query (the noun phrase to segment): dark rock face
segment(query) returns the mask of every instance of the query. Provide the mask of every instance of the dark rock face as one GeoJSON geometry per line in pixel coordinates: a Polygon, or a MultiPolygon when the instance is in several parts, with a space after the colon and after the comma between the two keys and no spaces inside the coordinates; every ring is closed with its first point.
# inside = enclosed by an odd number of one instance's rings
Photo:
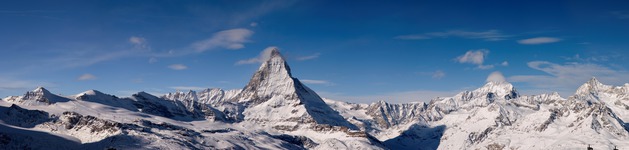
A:
{"type": "Polygon", "coordinates": [[[59,119],[60,123],[64,125],[66,129],[71,129],[88,128],[92,133],[97,132],[101,132],[105,131],[111,133],[117,132],[121,129],[122,125],[121,123],[106,120],[95,118],[97,117],[91,116],[84,116],[75,112],[64,112],[62,116],[59,119]]]}
{"type": "Polygon", "coordinates": [[[43,111],[37,110],[30,110],[22,108],[14,104],[7,108],[5,107],[0,107],[0,120],[1,120],[8,124],[21,127],[30,128],[42,123],[47,122],[51,120],[48,113],[43,111]]]}
{"type": "Polygon", "coordinates": [[[292,144],[303,147],[305,149],[313,148],[319,145],[310,139],[304,136],[298,136],[282,134],[280,135],[270,135],[274,138],[279,139],[292,144]]]}
{"type": "Polygon", "coordinates": [[[490,128],[486,128],[483,132],[473,132],[469,134],[467,142],[470,143],[474,144],[479,143],[485,140],[494,129],[494,127],[488,127],[490,128]]]}
{"type": "Polygon", "coordinates": [[[422,113],[427,109],[423,103],[392,104],[383,101],[379,101],[368,106],[366,109],[367,114],[373,117],[375,122],[378,126],[386,129],[387,128],[398,125],[410,122],[415,121],[422,117],[422,113]]]}

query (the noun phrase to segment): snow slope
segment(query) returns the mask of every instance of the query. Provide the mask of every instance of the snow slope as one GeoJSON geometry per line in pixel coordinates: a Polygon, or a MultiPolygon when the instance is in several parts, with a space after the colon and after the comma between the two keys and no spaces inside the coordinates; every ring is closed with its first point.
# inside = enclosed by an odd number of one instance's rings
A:
{"type": "Polygon", "coordinates": [[[179,91],[160,96],[139,92],[129,97],[121,98],[92,89],[72,96],[58,96],[41,86],[20,96],[11,96],[0,100],[0,147],[6,149],[103,149],[108,148],[127,149],[350,149],[583,149],[589,145],[596,149],[629,149],[629,84],[618,86],[605,85],[594,78],[580,86],[574,95],[565,98],[556,93],[533,95],[520,95],[512,84],[505,82],[489,82],[475,90],[462,92],[450,97],[435,98],[429,103],[416,103],[396,104],[380,101],[369,104],[360,104],[324,99],[293,76],[288,65],[277,49],[273,49],[270,56],[253,75],[250,81],[243,89],[227,90],[215,88],[198,91],[179,91]]]}

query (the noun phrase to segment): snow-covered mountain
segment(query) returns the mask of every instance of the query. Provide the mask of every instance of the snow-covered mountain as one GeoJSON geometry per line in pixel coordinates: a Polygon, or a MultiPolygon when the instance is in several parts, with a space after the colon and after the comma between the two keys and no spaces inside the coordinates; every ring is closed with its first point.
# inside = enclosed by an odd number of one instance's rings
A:
{"type": "Polygon", "coordinates": [[[533,95],[520,95],[514,86],[507,82],[489,82],[475,90],[461,92],[451,97],[438,97],[427,103],[423,102],[396,104],[380,101],[369,104],[356,104],[322,98],[292,75],[290,68],[277,49],[271,51],[270,58],[263,63],[243,89],[227,90],[215,88],[198,91],[179,91],[160,96],[141,92],[122,98],[95,90],[90,90],[71,96],[55,95],[41,86],[22,95],[6,97],[0,101],[0,147],[7,149],[103,149],[107,148],[124,149],[529,149],[583,149],[589,145],[596,149],[629,149],[629,84],[618,86],[606,85],[593,78],[578,88],[574,95],[565,98],[556,93],[533,95]]]}

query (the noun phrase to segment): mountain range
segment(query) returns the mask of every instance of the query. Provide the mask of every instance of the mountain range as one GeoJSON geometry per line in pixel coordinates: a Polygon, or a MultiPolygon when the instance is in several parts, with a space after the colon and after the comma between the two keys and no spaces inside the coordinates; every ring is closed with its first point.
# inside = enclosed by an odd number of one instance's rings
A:
{"type": "Polygon", "coordinates": [[[566,98],[554,93],[527,96],[519,94],[513,85],[505,81],[490,81],[478,89],[462,92],[450,97],[438,97],[428,103],[420,102],[397,104],[380,101],[369,104],[350,103],[323,98],[292,75],[290,68],[282,55],[276,49],[271,52],[270,58],[263,63],[243,89],[227,90],[213,88],[200,91],[179,91],[158,97],[145,92],[139,92],[128,97],[119,97],[92,90],[69,96],[59,96],[41,86],[20,96],[10,96],[0,100],[0,147],[7,149],[319,149],[323,150],[336,149],[582,149],[590,146],[596,149],[629,149],[629,84],[618,86],[606,85],[593,78],[578,88],[575,94],[566,98]]]}

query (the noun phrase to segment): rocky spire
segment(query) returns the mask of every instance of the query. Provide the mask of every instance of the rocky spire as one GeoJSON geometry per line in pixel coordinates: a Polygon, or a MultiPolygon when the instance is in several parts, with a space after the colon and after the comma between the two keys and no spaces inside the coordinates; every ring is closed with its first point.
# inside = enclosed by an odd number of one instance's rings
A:
{"type": "Polygon", "coordinates": [[[288,99],[295,99],[297,98],[295,94],[296,89],[295,88],[296,84],[291,74],[290,69],[286,62],[277,49],[273,48],[270,52],[270,57],[263,63],[250,80],[250,81],[243,89],[243,90],[235,100],[238,100],[242,102],[247,102],[255,105],[266,101],[270,98],[275,95],[284,95],[288,99]]]}
{"type": "Polygon", "coordinates": [[[273,122],[288,122],[297,123],[296,125],[313,123],[320,124],[326,124],[336,126],[343,126],[355,128],[342,117],[325,103],[319,95],[304,85],[297,79],[292,77],[290,68],[282,56],[277,49],[271,49],[268,53],[269,58],[263,63],[253,76],[250,81],[244,88],[240,94],[233,99],[247,107],[244,112],[245,120],[267,120],[273,122]]]}
{"type": "Polygon", "coordinates": [[[49,91],[43,87],[39,87],[31,91],[27,92],[22,98],[22,101],[33,101],[42,102],[47,104],[51,104],[57,102],[63,102],[68,101],[68,99],[57,95],[53,94],[49,91]]]}
{"type": "Polygon", "coordinates": [[[576,94],[579,95],[595,94],[600,91],[603,90],[610,88],[610,86],[606,85],[603,84],[594,77],[591,78],[591,79],[582,85],[577,89],[576,94]]]}

